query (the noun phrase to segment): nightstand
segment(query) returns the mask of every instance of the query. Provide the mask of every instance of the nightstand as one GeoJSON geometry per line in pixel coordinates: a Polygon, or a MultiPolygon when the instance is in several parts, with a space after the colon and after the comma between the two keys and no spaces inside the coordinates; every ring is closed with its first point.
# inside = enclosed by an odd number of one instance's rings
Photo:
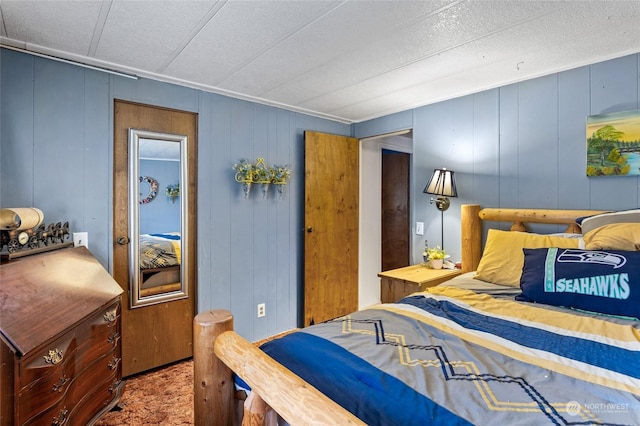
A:
{"type": "Polygon", "coordinates": [[[447,269],[443,269],[437,270],[428,268],[423,265],[414,265],[382,272],[378,274],[381,280],[381,299],[382,303],[393,303],[412,293],[425,290],[426,288],[438,285],[460,274],[461,270],[455,269],[451,270],[447,269]]]}

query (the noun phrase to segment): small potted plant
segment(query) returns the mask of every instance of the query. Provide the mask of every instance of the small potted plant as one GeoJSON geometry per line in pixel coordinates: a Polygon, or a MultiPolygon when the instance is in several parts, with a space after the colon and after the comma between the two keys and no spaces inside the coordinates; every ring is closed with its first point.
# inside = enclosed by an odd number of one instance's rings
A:
{"type": "Polygon", "coordinates": [[[248,198],[251,187],[254,177],[254,165],[250,163],[245,159],[241,159],[238,163],[234,164],[233,169],[236,171],[235,176],[236,181],[243,184],[243,190],[245,198],[248,198]]]}
{"type": "Polygon", "coordinates": [[[292,172],[293,171],[286,166],[281,166],[275,165],[270,168],[272,179],[272,183],[276,185],[276,188],[280,198],[282,198],[284,191],[284,186],[287,184],[292,172]]]}
{"type": "Polygon", "coordinates": [[[165,194],[168,198],[172,198],[171,199],[174,204],[176,199],[180,194],[180,185],[181,184],[177,183],[173,185],[168,185],[165,190],[165,194]]]}
{"type": "Polygon", "coordinates": [[[258,158],[254,166],[253,175],[253,182],[261,184],[263,197],[265,199],[268,193],[268,189],[272,179],[271,169],[267,167],[265,163],[263,158],[258,158]]]}
{"type": "Polygon", "coordinates": [[[431,269],[442,269],[444,259],[448,257],[444,249],[440,248],[440,246],[437,246],[433,248],[425,247],[425,252],[430,264],[431,269]]]}

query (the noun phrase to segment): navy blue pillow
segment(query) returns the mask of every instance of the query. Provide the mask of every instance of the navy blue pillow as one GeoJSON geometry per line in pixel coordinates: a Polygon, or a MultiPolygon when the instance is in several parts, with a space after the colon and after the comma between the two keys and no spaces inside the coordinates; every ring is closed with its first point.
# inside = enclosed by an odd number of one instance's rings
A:
{"type": "Polygon", "coordinates": [[[640,318],[640,252],[624,251],[602,251],[555,248],[544,248],[542,249],[523,249],[525,257],[520,283],[522,293],[515,298],[521,301],[534,302],[579,309],[604,314],[640,318]]]}

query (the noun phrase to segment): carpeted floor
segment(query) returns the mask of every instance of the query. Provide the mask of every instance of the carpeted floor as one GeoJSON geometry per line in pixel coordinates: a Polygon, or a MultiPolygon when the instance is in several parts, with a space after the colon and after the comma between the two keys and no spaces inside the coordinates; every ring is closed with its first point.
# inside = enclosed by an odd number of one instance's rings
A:
{"type": "Polygon", "coordinates": [[[165,426],[194,425],[193,360],[189,359],[181,362],[127,378],[124,393],[115,409],[103,416],[95,425],[100,426],[123,426],[161,425],[165,426]]]}
{"type": "MultiPolygon", "coordinates": [[[[194,394],[193,387],[194,375],[193,358],[126,378],[125,390],[116,408],[105,415],[95,423],[95,426],[163,426],[194,425],[194,394]]],[[[296,330],[296,328],[253,343],[257,347],[269,340],[283,336],[296,330]]]]}

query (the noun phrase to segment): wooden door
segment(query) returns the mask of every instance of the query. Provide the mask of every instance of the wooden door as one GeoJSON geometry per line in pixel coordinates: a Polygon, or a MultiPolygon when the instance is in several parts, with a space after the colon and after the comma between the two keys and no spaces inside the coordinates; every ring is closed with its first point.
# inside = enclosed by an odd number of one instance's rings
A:
{"type": "Polygon", "coordinates": [[[305,136],[305,225],[304,262],[304,326],[325,321],[358,310],[358,264],[359,190],[359,142],[356,138],[306,131],[305,136]]]}
{"type": "Polygon", "coordinates": [[[381,235],[381,249],[382,257],[381,262],[382,272],[410,265],[410,244],[409,240],[410,230],[409,207],[409,185],[410,155],[406,153],[385,150],[382,154],[381,210],[382,214],[381,235]]]}
{"type": "MultiPolygon", "coordinates": [[[[195,192],[196,180],[197,114],[115,100],[114,107],[114,221],[113,229],[114,277],[124,290],[122,316],[122,358],[123,376],[127,376],[179,360],[191,357],[193,353],[193,322],[195,307],[196,218],[196,201],[195,192]],[[185,189],[189,191],[189,205],[187,218],[189,231],[187,236],[182,236],[182,245],[189,250],[190,263],[184,266],[189,288],[189,298],[134,308],[130,308],[129,267],[129,246],[123,243],[122,236],[129,236],[129,209],[128,202],[129,180],[129,167],[128,132],[129,128],[184,135],[188,135],[188,184],[185,189]]],[[[164,197],[164,188],[159,188],[158,197],[164,197]]]]}

